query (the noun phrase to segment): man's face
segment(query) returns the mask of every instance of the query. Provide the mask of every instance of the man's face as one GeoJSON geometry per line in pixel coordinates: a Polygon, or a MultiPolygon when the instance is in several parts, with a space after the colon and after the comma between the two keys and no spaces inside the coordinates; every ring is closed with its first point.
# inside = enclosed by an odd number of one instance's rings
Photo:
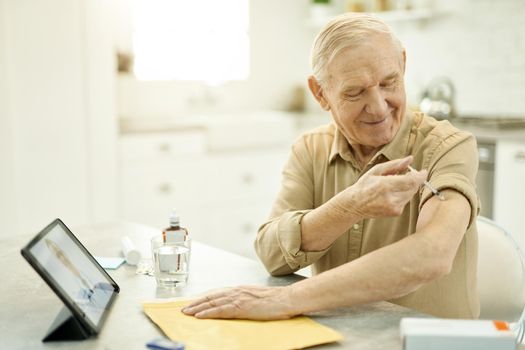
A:
{"type": "Polygon", "coordinates": [[[399,47],[386,35],[378,34],[358,46],[344,50],[335,57],[328,67],[326,85],[322,92],[321,104],[326,109],[330,110],[336,124],[346,138],[351,144],[373,149],[378,148],[390,142],[397,132],[405,112],[405,106],[406,98],[403,79],[405,58],[399,47]]]}

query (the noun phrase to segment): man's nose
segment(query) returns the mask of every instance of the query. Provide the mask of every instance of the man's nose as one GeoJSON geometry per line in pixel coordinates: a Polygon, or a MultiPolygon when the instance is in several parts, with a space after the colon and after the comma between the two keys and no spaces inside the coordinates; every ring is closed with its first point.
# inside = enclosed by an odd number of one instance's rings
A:
{"type": "Polygon", "coordinates": [[[366,112],[373,115],[384,116],[388,113],[388,104],[383,93],[380,88],[377,86],[370,90],[367,99],[365,109],[366,112]]]}

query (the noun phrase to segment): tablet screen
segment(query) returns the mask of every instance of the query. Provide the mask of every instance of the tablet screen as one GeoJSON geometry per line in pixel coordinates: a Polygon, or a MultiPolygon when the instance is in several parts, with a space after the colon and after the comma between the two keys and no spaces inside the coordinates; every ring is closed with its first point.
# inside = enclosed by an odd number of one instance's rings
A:
{"type": "Polygon", "coordinates": [[[71,310],[74,315],[82,317],[94,332],[98,331],[106,311],[111,303],[115,294],[119,291],[118,286],[65,225],[58,218],[36,236],[23,250],[23,254],[44,279],[71,310]]]}

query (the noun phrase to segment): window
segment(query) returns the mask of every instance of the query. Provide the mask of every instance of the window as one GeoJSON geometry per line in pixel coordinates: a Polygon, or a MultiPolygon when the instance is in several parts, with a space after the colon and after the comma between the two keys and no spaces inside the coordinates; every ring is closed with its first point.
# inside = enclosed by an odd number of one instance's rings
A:
{"type": "Polygon", "coordinates": [[[247,79],[249,72],[249,38],[248,33],[249,21],[248,0],[135,0],[133,44],[134,58],[134,73],[137,78],[143,80],[185,80],[202,81],[213,84],[226,81],[247,79]]]}

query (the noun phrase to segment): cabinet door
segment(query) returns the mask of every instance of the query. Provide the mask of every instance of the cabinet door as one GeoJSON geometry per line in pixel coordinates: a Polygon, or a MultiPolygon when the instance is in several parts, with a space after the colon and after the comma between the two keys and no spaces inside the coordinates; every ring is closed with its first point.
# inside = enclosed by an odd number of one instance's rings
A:
{"type": "Polygon", "coordinates": [[[200,178],[207,175],[208,163],[201,159],[181,161],[177,162],[172,160],[168,163],[157,159],[146,161],[126,163],[121,167],[120,196],[121,201],[120,205],[122,218],[157,226],[167,224],[167,218],[172,208],[182,211],[186,207],[195,207],[204,202],[200,184],[204,181],[200,178]]]}
{"type": "Polygon", "coordinates": [[[120,175],[120,206],[123,219],[147,224],[157,227],[165,226],[171,208],[176,208],[181,217],[181,224],[189,229],[191,235],[198,240],[249,257],[254,257],[253,244],[258,227],[266,220],[276,195],[280,187],[282,169],[288,155],[288,148],[242,150],[223,152],[205,152],[201,146],[205,141],[197,134],[186,134],[184,139],[177,133],[126,135],[120,141],[121,170],[120,175]]]}
{"type": "Polygon", "coordinates": [[[206,213],[208,223],[206,235],[198,238],[203,242],[253,259],[258,259],[254,249],[254,243],[258,229],[268,218],[271,206],[271,200],[260,199],[249,202],[239,202],[232,206],[224,206],[220,208],[212,207],[206,213]]]}
{"type": "Polygon", "coordinates": [[[518,241],[522,247],[525,247],[525,229],[523,223],[523,216],[525,212],[525,143],[519,142],[502,141],[497,143],[496,153],[496,157],[494,213],[495,221],[501,225],[511,233],[518,241]]]}

